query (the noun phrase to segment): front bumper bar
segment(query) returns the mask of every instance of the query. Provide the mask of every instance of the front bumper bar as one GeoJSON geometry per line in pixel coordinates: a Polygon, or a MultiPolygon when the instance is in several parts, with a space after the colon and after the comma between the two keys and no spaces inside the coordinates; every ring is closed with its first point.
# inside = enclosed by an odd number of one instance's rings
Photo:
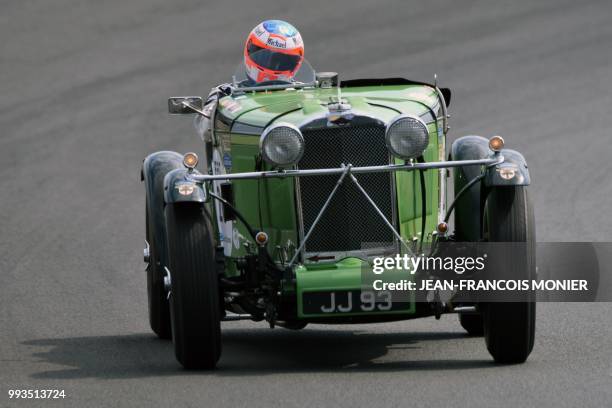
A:
{"type": "MultiPolygon", "coordinates": [[[[346,172],[347,165],[336,168],[302,170],[296,169],[270,171],[252,172],[212,175],[194,174],[190,174],[186,177],[195,182],[200,182],[249,179],[298,177],[332,175],[340,175],[346,172]]],[[[475,160],[447,161],[437,162],[397,164],[393,164],[378,166],[350,167],[350,173],[354,174],[421,170],[449,168],[478,165],[490,167],[503,163],[504,159],[501,154],[496,154],[490,158],[475,160]]]]}
{"type": "Polygon", "coordinates": [[[255,172],[214,175],[205,175],[188,173],[187,178],[200,183],[214,181],[249,179],[300,177],[308,176],[339,175],[339,179],[327,199],[288,265],[290,268],[294,265],[300,255],[304,255],[305,245],[318,222],[329,205],[336,192],[347,176],[357,187],[373,207],[384,222],[392,231],[399,243],[412,255],[412,251],[372,199],[355,178],[354,174],[370,173],[438,169],[478,165],[482,166],[491,167],[501,163],[505,160],[501,154],[497,153],[488,159],[452,161],[421,163],[410,163],[406,164],[359,167],[354,167],[350,164],[344,165],[338,168],[318,169],[301,170],[297,169],[255,172]]]}

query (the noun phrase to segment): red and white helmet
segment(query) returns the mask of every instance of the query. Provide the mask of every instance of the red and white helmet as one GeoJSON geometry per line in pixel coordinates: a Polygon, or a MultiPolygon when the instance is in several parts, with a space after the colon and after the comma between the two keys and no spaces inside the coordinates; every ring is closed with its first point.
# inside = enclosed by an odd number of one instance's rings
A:
{"type": "Polygon", "coordinates": [[[248,36],[244,50],[244,61],[248,77],[255,82],[274,81],[272,80],[290,81],[299,69],[304,59],[304,45],[300,34],[295,27],[288,23],[280,20],[266,20],[255,27],[248,36]]]}

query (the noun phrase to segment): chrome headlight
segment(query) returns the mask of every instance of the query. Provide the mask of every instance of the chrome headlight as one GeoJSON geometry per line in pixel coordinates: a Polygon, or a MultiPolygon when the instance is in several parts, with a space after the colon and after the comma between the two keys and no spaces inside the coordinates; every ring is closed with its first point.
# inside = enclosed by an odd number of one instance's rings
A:
{"type": "Polygon", "coordinates": [[[287,123],[278,123],[265,129],[260,139],[260,148],[262,156],[268,163],[278,166],[290,166],[296,164],[301,158],[304,152],[305,145],[303,137],[299,129],[294,125],[287,123]]]}
{"type": "Polygon", "coordinates": [[[415,117],[407,115],[400,115],[392,120],[387,126],[385,139],[387,147],[392,154],[398,158],[407,159],[415,158],[421,155],[427,147],[429,143],[429,134],[425,123],[421,120],[415,117]]]}

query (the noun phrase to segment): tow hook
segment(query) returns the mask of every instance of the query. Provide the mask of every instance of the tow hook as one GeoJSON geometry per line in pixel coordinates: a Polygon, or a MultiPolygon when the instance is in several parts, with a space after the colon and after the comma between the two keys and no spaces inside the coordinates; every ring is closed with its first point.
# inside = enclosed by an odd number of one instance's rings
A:
{"type": "Polygon", "coordinates": [[[171,285],[172,283],[171,278],[171,274],[168,268],[164,267],[165,274],[163,282],[164,282],[164,288],[167,292],[167,299],[169,299],[171,295],[171,290],[172,286],[171,285]]]}

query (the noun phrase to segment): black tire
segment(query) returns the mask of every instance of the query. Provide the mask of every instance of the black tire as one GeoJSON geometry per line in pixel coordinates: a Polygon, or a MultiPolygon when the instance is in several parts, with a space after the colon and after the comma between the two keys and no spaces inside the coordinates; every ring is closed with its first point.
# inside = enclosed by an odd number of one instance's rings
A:
{"type": "Polygon", "coordinates": [[[219,285],[215,261],[215,251],[212,226],[209,214],[200,203],[179,203],[166,205],[166,212],[169,264],[171,275],[170,313],[171,317],[173,341],[177,360],[187,369],[211,369],[215,367],[221,352],[219,285]]]}
{"type": "MultiPolygon", "coordinates": [[[[514,187],[497,187],[492,189],[487,200],[486,211],[486,238],[491,242],[525,242],[520,254],[513,254],[512,258],[503,263],[507,269],[503,273],[509,273],[513,279],[535,279],[535,225],[532,207],[525,187],[521,186],[514,187]]],[[[481,307],[483,315],[485,341],[489,352],[497,363],[506,364],[516,364],[525,362],[533,348],[535,335],[536,303],[532,292],[527,292],[524,301],[503,303],[483,303],[481,307]]]]}
{"type": "Polygon", "coordinates": [[[459,321],[461,325],[471,337],[472,336],[478,337],[484,335],[484,331],[483,318],[481,314],[472,313],[474,314],[459,314],[459,321]]]}
{"type": "MultiPolygon", "coordinates": [[[[149,262],[146,269],[147,281],[148,309],[150,327],[157,336],[162,339],[171,339],[171,327],[169,305],[166,292],[163,281],[164,273],[160,255],[161,251],[166,249],[161,249],[153,233],[153,229],[151,217],[149,213],[149,204],[147,199],[146,208],[146,239],[149,244],[149,262]]],[[[163,216],[163,212],[157,212],[157,214],[163,216]]]]}

